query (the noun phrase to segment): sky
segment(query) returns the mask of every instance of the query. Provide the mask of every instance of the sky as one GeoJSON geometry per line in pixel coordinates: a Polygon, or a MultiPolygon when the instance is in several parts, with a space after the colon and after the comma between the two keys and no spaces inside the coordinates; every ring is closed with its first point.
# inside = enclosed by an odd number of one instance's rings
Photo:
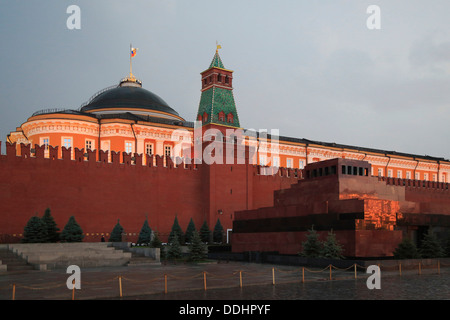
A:
{"type": "Polygon", "coordinates": [[[133,74],[142,81],[144,88],[158,95],[189,122],[195,120],[201,93],[200,73],[208,68],[216,49],[216,42],[221,45],[219,53],[226,68],[233,70],[233,91],[241,126],[247,129],[266,130],[278,129],[281,136],[291,137],[421,155],[450,158],[449,120],[450,112],[450,2],[446,0],[390,0],[386,1],[344,0],[226,0],[131,0],[127,1],[113,0],[52,0],[30,1],[0,0],[0,71],[3,78],[0,83],[0,137],[3,153],[7,134],[23,123],[36,111],[51,108],[77,109],[99,90],[116,84],[129,73],[129,57],[130,43],[139,50],[133,61],[133,74]],[[77,5],[80,9],[80,29],[69,29],[66,22],[74,17],[67,7],[77,5]],[[372,4],[379,7],[379,16],[367,10],[372,4]],[[368,21],[379,21],[379,29],[368,28],[368,21]]]}

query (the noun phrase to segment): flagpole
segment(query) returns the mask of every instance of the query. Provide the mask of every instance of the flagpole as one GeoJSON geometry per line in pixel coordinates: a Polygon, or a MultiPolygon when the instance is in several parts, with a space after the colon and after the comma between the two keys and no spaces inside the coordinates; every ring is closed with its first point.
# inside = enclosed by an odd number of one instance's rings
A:
{"type": "Polygon", "coordinates": [[[132,45],[130,42],[130,52],[129,50],[130,58],[130,79],[132,76],[132,45]]]}

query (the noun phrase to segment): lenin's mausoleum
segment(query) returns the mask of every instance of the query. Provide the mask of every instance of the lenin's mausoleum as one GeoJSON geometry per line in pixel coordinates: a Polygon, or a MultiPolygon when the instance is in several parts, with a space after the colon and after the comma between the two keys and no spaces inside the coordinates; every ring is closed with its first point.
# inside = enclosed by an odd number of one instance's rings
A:
{"type": "Polygon", "coordinates": [[[125,231],[125,241],[136,241],[146,218],[152,229],[158,231],[162,240],[166,241],[176,217],[184,231],[192,217],[197,229],[206,221],[212,231],[218,219],[226,232],[224,241],[230,242],[233,252],[258,251],[276,251],[282,254],[298,254],[308,231],[313,226],[323,237],[332,229],[348,257],[390,257],[402,238],[409,237],[418,244],[429,229],[442,239],[450,233],[450,192],[448,188],[450,161],[442,158],[285,137],[268,129],[268,133],[245,130],[239,117],[233,94],[233,71],[226,69],[216,49],[211,65],[201,73],[201,89],[197,117],[193,122],[187,121],[161,98],[145,88],[131,73],[117,85],[101,90],[76,110],[44,110],[36,112],[7,137],[6,143],[0,144],[0,242],[19,242],[28,219],[37,214],[41,216],[47,207],[61,230],[73,215],[85,234],[84,241],[99,241],[103,234],[107,238],[119,219],[125,231]]]}

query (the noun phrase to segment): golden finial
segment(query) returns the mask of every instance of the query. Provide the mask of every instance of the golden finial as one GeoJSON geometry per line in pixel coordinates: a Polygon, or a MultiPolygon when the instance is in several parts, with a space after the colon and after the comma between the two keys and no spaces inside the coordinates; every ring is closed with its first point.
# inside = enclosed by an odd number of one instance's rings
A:
{"type": "Polygon", "coordinates": [[[221,49],[221,44],[220,46],[216,40],[216,53],[218,53],[218,50],[221,49]]]}

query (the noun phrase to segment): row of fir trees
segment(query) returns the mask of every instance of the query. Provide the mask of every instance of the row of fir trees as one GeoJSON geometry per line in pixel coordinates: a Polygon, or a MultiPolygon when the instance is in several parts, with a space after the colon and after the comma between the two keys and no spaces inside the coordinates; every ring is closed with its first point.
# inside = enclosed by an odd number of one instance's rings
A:
{"type": "MultiPolygon", "coordinates": [[[[218,218],[212,234],[206,220],[198,231],[191,217],[185,233],[179,224],[176,216],[168,238],[168,244],[164,246],[157,231],[153,232],[146,218],[138,236],[137,245],[144,245],[160,249],[161,259],[177,260],[183,257],[181,246],[187,244],[189,251],[189,260],[196,261],[204,260],[207,256],[207,244],[211,242],[218,243],[222,243],[224,235],[224,230],[218,218]]],[[[118,221],[111,234],[109,241],[116,242],[121,241],[124,228],[120,225],[120,221],[118,221]]]]}
{"type": "MultiPolygon", "coordinates": [[[[224,230],[218,218],[212,234],[206,220],[198,231],[194,223],[192,218],[191,218],[185,233],[179,224],[177,217],[175,217],[168,239],[168,243],[173,243],[175,235],[180,245],[188,244],[193,241],[194,233],[197,231],[202,242],[207,243],[213,242],[216,243],[222,243],[224,235],[224,230]]],[[[160,241],[158,233],[153,231],[149,225],[148,220],[146,219],[140,231],[137,242],[138,245],[150,245],[155,237],[160,241]]],[[[109,240],[111,242],[118,242],[122,241],[122,236],[125,232],[123,227],[120,224],[120,219],[118,221],[111,233],[109,240]]]]}
{"type": "MultiPolygon", "coordinates": [[[[22,240],[23,243],[37,243],[62,242],[81,242],[84,237],[82,229],[73,216],[70,217],[61,233],[53,217],[49,208],[47,208],[42,218],[36,215],[30,218],[25,227],[22,240]]],[[[224,235],[224,231],[219,219],[217,221],[211,238],[211,233],[206,220],[198,232],[192,219],[192,217],[189,223],[186,231],[184,234],[176,216],[169,236],[168,243],[173,243],[175,236],[179,245],[188,244],[194,241],[197,233],[201,242],[208,243],[212,241],[217,243],[221,243],[224,235]]],[[[151,245],[152,243],[160,243],[159,237],[157,232],[153,233],[146,218],[139,234],[137,244],[144,245],[151,245]]],[[[121,242],[124,229],[120,224],[120,220],[118,220],[110,235],[109,242],[121,242]]]]}
{"type": "Polygon", "coordinates": [[[25,227],[22,240],[23,243],[39,243],[64,242],[81,242],[84,237],[82,229],[73,216],[71,216],[61,232],[53,218],[50,210],[48,207],[44,213],[43,217],[41,218],[36,215],[30,218],[25,227]]]}

